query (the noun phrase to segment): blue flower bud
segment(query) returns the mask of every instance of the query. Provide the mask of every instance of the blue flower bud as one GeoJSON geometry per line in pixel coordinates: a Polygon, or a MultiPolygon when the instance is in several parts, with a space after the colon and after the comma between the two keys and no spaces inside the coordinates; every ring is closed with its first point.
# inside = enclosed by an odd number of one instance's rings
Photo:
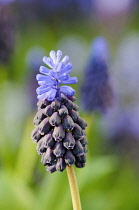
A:
{"type": "Polygon", "coordinates": [[[75,138],[75,139],[79,139],[84,135],[83,131],[79,125],[75,123],[74,125],[75,125],[73,130],[72,133],[75,138]]]}
{"type": "Polygon", "coordinates": [[[65,104],[65,105],[70,111],[73,107],[73,105],[72,101],[68,100],[67,100],[65,104]]]}
{"type": "Polygon", "coordinates": [[[85,154],[83,154],[79,156],[76,156],[76,161],[81,163],[85,163],[86,162],[86,158],[85,154]]]}
{"type": "Polygon", "coordinates": [[[55,127],[54,128],[53,132],[53,136],[56,141],[62,141],[63,138],[64,140],[65,134],[65,130],[64,130],[62,125],[61,124],[55,127]]]}
{"type": "Polygon", "coordinates": [[[52,162],[49,166],[49,163],[46,168],[47,171],[51,173],[55,172],[56,170],[56,162],[52,162]]]}
{"type": "Polygon", "coordinates": [[[38,127],[37,127],[32,131],[31,136],[32,140],[36,143],[40,140],[42,136],[41,135],[38,131],[38,127]]]}
{"type": "Polygon", "coordinates": [[[79,109],[78,105],[75,103],[73,103],[73,110],[78,111],[79,109]]]}
{"type": "Polygon", "coordinates": [[[74,96],[72,96],[68,95],[68,99],[72,101],[72,102],[76,101],[76,97],[74,96]]]}
{"type": "Polygon", "coordinates": [[[73,149],[73,154],[77,156],[83,155],[84,154],[84,150],[82,145],[81,145],[80,141],[76,141],[75,147],[73,149]]]}
{"type": "Polygon", "coordinates": [[[84,147],[83,147],[85,155],[88,151],[88,150],[86,146],[84,147]]]}
{"type": "Polygon", "coordinates": [[[39,155],[43,155],[41,154],[46,151],[46,147],[45,149],[43,139],[40,139],[37,145],[36,149],[39,155]]]}
{"type": "Polygon", "coordinates": [[[41,161],[43,165],[49,164],[50,163],[55,160],[55,155],[53,153],[52,149],[48,148],[45,153],[42,154],[42,156],[41,161]]]}
{"type": "Polygon", "coordinates": [[[63,146],[62,142],[56,142],[54,148],[53,147],[53,152],[56,157],[63,157],[63,156],[65,152],[65,148],[63,146]]]}
{"type": "Polygon", "coordinates": [[[45,108],[44,113],[45,115],[46,113],[46,116],[50,117],[53,113],[54,111],[51,106],[52,105],[49,105],[45,108]]]}
{"type": "Polygon", "coordinates": [[[61,104],[60,101],[57,100],[57,99],[53,99],[55,100],[51,103],[51,107],[55,110],[58,110],[59,109],[61,104]]]}
{"type": "Polygon", "coordinates": [[[85,163],[77,162],[75,162],[76,167],[81,168],[83,168],[85,165],[85,163]]]}
{"type": "Polygon", "coordinates": [[[79,113],[76,111],[72,109],[72,110],[69,111],[69,114],[72,118],[75,123],[79,117],[79,113]]]}
{"type": "Polygon", "coordinates": [[[84,119],[83,119],[80,117],[79,117],[76,123],[84,130],[87,126],[87,124],[84,119]]]}
{"type": "Polygon", "coordinates": [[[41,140],[43,140],[44,147],[46,148],[50,147],[51,148],[54,146],[55,142],[54,138],[52,136],[53,131],[49,131],[45,136],[43,136],[41,140]]]}
{"type": "Polygon", "coordinates": [[[66,168],[66,164],[64,160],[62,159],[64,158],[58,158],[56,165],[56,170],[61,172],[66,168]]]}
{"type": "Polygon", "coordinates": [[[58,126],[60,124],[61,120],[61,119],[58,112],[54,112],[51,117],[50,116],[49,123],[53,126],[58,126]]]}
{"type": "Polygon", "coordinates": [[[59,100],[61,103],[65,103],[68,99],[65,94],[61,93],[59,95],[59,100]]]}
{"type": "Polygon", "coordinates": [[[69,149],[73,149],[75,145],[75,140],[73,136],[72,137],[72,133],[68,132],[67,131],[64,139],[63,142],[64,147],[68,149],[69,151],[69,149]]]}
{"type": "Polygon", "coordinates": [[[64,117],[68,114],[68,110],[66,106],[65,105],[61,105],[61,108],[58,110],[60,117],[64,118],[62,117],[64,117]]]}
{"type": "Polygon", "coordinates": [[[72,131],[74,127],[74,123],[72,119],[69,115],[67,115],[63,118],[62,123],[63,127],[65,130],[72,131]]]}
{"type": "Polygon", "coordinates": [[[51,127],[50,122],[49,124],[49,120],[50,119],[46,118],[39,124],[38,128],[38,132],[39,131],[41,135],[43,135],[49,132],[49,131],[51,127]]]}
{"type": "Polygon", "coordinates": [[[79,140],[84,148],[88,143],[86,136],[84,136],[86,135],[82,136],[79,140]]]}
{"type": "Polygon", "coordinates": [[[44,109],[40,109],[37,113],[33,120],[33,124],[36,126],[40,124],[39,123],[45,118],[44,112],[44,109]]]}
{"type": "Polygon", "coordinates": [[[71,151],[69,150],[68,152],[67,150],[64,156],[65,163],[70,166],[74,164],[75,162],[75,157],[71,151]]]}
{"type": "Polygon", "coordinates": [[[50,104],[50,101],[47,101],[46,99],[42,99],[38,101],[37,104],[38,108],[42,108],[41,109],[46,107],[46,106],[50,104]]]}

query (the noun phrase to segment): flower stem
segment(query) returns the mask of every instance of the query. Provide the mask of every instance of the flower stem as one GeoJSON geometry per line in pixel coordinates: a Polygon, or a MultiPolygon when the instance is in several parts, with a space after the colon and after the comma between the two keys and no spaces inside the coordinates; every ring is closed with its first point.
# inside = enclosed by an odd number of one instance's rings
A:
{"type": "Polygon", "coordinates": [[[83,209],[81,207],[80,197],[77,183],[75,172],[73,166],[67,166],[66,169],[67,169],[67,173],[70,187],[71,194],[73,206],[73,210],[79,210],[83,209]]]}

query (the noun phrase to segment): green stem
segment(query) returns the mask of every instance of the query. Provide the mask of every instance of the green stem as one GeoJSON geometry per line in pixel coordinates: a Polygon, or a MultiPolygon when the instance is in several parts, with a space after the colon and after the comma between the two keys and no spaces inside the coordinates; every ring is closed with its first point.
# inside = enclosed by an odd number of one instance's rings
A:
{"type": "Polygon", "coordinates": [[[66,169],[67,169],[67,173],[70,187],[71,194],[73,206],[73,210],[82,210],[81,205],[79,192],[75,173],[73,166],[67,166],[66,169]]]}

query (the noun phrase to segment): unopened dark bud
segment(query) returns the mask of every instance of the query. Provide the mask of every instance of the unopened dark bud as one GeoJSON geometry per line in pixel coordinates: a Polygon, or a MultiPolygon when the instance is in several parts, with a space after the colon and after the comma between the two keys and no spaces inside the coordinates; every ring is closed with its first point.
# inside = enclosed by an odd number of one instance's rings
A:
{"type": "Polygon", "coordinates": [[[45,146],[44,148],[44,143],[42,137],[38,143],[36,148],[39,155],[43,155],[41,154],[44,153],[46,150],[45,146]]]}
{"type": "Polygon", "coordinates": [[[38,128],[37,127],[32,131],[31,136],[32,140],[36,143],[40,140],[42,136],[41,135],[38,131],[38,128]]]}
{"type": "Polygon", "coordinates": [[[44,100],[42,99],[43,100],[39,100],[37,103],[38,108],[45,108],[46,107],[43,103],[44,100]]]}
{"type": "Polygon", "coordinates": [[[52,109],[51,105],[49,105],[45,108],[44,113],[45,113],[47,117],[49,117],[53,114],[54,110],[52,109]]]}
{"type": "Polygon", "coordinates": [[[64,103],[69,99],[62,93],[60,93],[59,97],[59,101],[63,103],[64,103]]]}
{"type": "Polygon", "coordinates": [[[40,109],[37,113],[33,120],[33,124],[36,126],[40,124],[39,123],[46,117],[44,114],[44,109],[40,109]]]}
{"type": "Polygon", "coordinates": [[[62,141],[62,140],[65,136],[65,130],[64,130],[62,125],[61,124],[58,126],[54,127],[53,134],[54,139],[57,141],[62,141]]]}
{"type": "Polygon", "coordinates": [[[73,103],[73,109],[76,111],[80,110],[79,109],[78,105],[75,103],[73,103]]]}
{"type": "Polygon", "coordinates": [[[83,147],[85,155],[88,151],[88,150],[86,146],[84,147],[83,147]]]}
{"type": "Polygon", "coordinates": [[[62,117],[64,117],[68,114],[68,110],[66,106],[65,105],[61,105],[61,108],[58,110],[60,117],[64,118],[62,117]]]}
{"type": "Polygon", "coordinates": [[[79,139],[84,135],[82,130],[80,126],[79,125],[75,123],[75,124],[74,128],[72,132],[73,136],[77,139],[79,139]]]}
{"type": "Polygon", "coordinates": [[[75,123],[79,117],[79,113],[76,111],[72,109],[72,111],[71,109],[69,113],[75,123]]]}
{"type": "Polygon", "coordinates": [[[64,137],[63,143],[64,147],[68,149],[69,151],[69,149],[73,149],[75,145],[75,140],[71,133],[70,132],[66,132],[65,139],[64,137]]]}
{"type": "Polygon", "coordinates": [[[64,160],[62,159],[64,158],[58,158],[56,166],[56,170],[61,172],[66,168],[66,164],[64,160]]]}
{"type": "Polygon", "coordinates": [[[65,105],[70,111],[73,107],[73,104],[71,100],[67,100],[65,103],[65,105]]]}
{"type": "Polygon", "coordinates": [[[37,102],[37,106],[40,108],[44,108],[51,103],[51,102],[45,99],[42,99],[37,102]]]}
{"type": "Polygon", "coordinates": [[[58,112],[54,112],[51,117],[50,116],[49,123],[53,126],[58,126],[60,124],[61,120],[61,119],[58,112]]]}
{"type": "Polygon", "coordinates": [[[86,146],[88,143],[88,141],[85,135],[83,136],[82,136],[79,140],[83,146],[86,146]]]}
{"type": "Polygon", "coordinates": [[[51,107],[55,110],[58,110],[59,109],[61,104],[60,101],[57,100],[57,99],[53,99],[55,100],[51,103],[51,107]]]}
{"type": "Polygon", "coordinates": [[[72,119],[69,115],[67,115],[63,118],[62,122],[63,128],[66,130],[72,131],[74,127],[74,123],[72,119]]]}
{"type": "Polygon", "coordinates": [[[77,162],[75,162],[76,167],[81,168],[83,168],[85,165],[85,163],[77,162]]]}
{"type": "Polygon", "coordinates": [[[74,164],[75,162],[75,157],[71,151],[66,151],[65,155],[64,156],[65,163],[70,166],[74,164]]]}
{"type": "Polygon", "coordinates": [[[50,147],[50,148],[54,146],[55,142],[54,138],[52,136],[53,131],[50,131],[42,138],[44,143],[44,147],[46,148],[50,147]]]}
{"type": "Polygon", "coordinates": [[[65,148],[63,146],[62,142],[56,142],[54,148],[53,147],[53,152],[56,157],[63,157],[63,156],[65,152],[65,148]]]}
{"type": "Polygon", "coordinates": [[[42,154],[42,156],[41,161],[43,165],[49,164],[50,163],[55,160],[55,155],[53,153],[52,149],[48,148],[45,153],[42,154]]]}
{"type": "Polygon", "coordinates": [[[49,131],[51,127],[50,122],[49,124],[49,120],[50,119],[46,118],[39,124],[38,129],[41,135],[43,135],[49,132],[49,131]]]}
{"type": "Polygon", "coordinates": [[[73,153],[74,155],[79,156],[83,154],[84,154],[84,150],[82,145],[81,145],[80,141],[76,141],[75,148],[74,146],[73,153]]]}
{"type": "Polygon", "coordinates": [[[76,101],[76,97],[74,96],[68,96],[68,99],[72,101],[72,102],[76,101]]]}
{"type": "Polygon", "coordinates": [[[83,119],[80,117],[79,117],[76,123],[84,130],[87,126],[87,124],[84,119],[83,119]]]}
{"type": "Polygon", "coordinates": [[[49,164],[46,166],[46,170],[51,173],[55,172],[56,170],[56,162],[51,163],[49,166],[49,164]]]}
{"type": "Polygon", "coordinates": [[[76,161],[81,163],[85,163],[86,162],[86,158],[85,154],[83,154],[79,156],[76,156],[76,161]]]}

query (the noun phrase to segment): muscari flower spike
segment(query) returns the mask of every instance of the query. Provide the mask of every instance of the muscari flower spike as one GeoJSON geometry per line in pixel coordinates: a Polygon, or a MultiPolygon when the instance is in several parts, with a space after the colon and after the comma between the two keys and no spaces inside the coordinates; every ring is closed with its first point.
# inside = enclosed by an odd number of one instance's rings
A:
{"type": "Polygon", "coordinates": [[[111,106],[112,105],[113,97],[113,92],[112,87],[110,83],[110,81],[108,69],[108,63],[109,53],[107,41],[102,37],[97,37],[93,42],[91,48],[91,53],[89,61],[86,69],[81,87],[81,100],[83,109],[88,112],[95,111],[102,113],[106,112],[111,106]]]}
{"type": "Polygon", "coordinates": [[[66,167],[66,165],[71,165],[75,164],[77,168],[81,168],[85,166],[87,149],[86,146],[88,142],[85,133],[85,129],[87,125],[85,121],[79,116],[77,103],[73,103],[76,99],[74,96],[75,90],[66,84],[73,84],[77,83],[77,77],[70,77],[69,73],[70,73],[72,68],[72,64],[67,62],[69,61],[69,57],[65,56],[61,61],[62,53],[59,49],[57,52],[53,51],[50,52],[50,57],[43,57],[43,61],[49,68],[42,66],[40,68],[40,73],[42,74],[37,74],[36,78],[40,87],[38,87],[36,91],[38,96],[37,97],[39,100],[37,104],[38,108],[38,111],[33,121],[35,128],[31,135],[32,139],[37,145],[37,150],[38,154],[42,156],[41,160],[42,164],[46,166],[47,171],[51,172],[59,171],[63,171],[66,167]],[[65,84],[61,86],[61,84],[65,84]]]}

